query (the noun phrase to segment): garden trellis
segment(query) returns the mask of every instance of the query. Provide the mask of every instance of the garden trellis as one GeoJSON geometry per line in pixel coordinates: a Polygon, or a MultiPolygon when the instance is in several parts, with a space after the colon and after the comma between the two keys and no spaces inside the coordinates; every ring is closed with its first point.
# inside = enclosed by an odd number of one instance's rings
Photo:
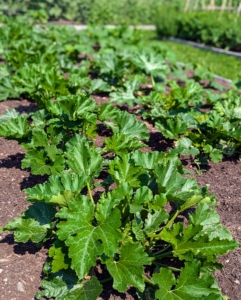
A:
{"type": "Polygon", "coordinates": [[[186,0],[186,2],[184,8],[184,12],[190,11],[203,10],[216,11],[220,11],[220,18],[225,10],[226,11],[232,12],[236,11],[236,15],[235,20],[236,22],[241,12],[241,2],[230,0],[222,0],[222,2],[217,0],[209,0],[211,1],[203,0],[186,0]]]}
{"type": "Polygon", "coordinates": [[[226,10],[230,11],[237,10],[240,8],[241,4],[241,2],[237,1],[229,0],[221,0],[223,1],[213,0],[208,1],[206,0],[186,0],[184,8],[184,11],[197,10],[218,10],[222,11],[226,10]]]}

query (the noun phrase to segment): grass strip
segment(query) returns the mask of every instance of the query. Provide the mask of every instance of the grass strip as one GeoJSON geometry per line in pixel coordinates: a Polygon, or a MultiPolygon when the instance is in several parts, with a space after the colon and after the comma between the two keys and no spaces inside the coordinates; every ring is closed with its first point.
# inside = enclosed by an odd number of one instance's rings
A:
{"type": "Polygon", "coordinates": [[[217,75],[227,78],[227,79],[236,80],[241,72],[241,60],[237,59],[237,58],[221,54],[216,54],[211,51],[198,49],[188,45],[179,44],[174,42],[166,41],[161,42],[169,47],[168,48],[176,54],[178,60],[186,64],[190,63],[195,65],[199,67],[202,67],[217,75]]]}

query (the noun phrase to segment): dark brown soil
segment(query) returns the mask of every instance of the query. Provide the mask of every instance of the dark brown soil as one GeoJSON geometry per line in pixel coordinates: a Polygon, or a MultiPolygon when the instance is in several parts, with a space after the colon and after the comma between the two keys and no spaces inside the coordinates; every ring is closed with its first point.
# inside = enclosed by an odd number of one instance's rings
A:
{"type": "MultiPolygon", "coordinates": [[[[9,300],[32,300],[40,284],[42,267],[46,259],[47,248],[38,249],[31,243],[23,244],[13,242],[13,234],[0,233],[0,299],[9,300]]],[[[217,196],[217,210],[219,214],[223,225],[229,229],[237,241],[241,242],[241,162],[236,160],[227,159],[218,164],[210,163],[209,167],[200,176],[194,175],[200,185],[210,184],[210,192],[217,196]]],[[[21,159],[23,158],[24,152],[20,146],[15,142],[0,138],[0,183],[1,191],[0,195],[1,199],[0,206],[0,226],[18,216],[25,210],[28,205],[25,200],[25,195],[22,190],[42,181],[40,177],[30,175],[29,170],[21,170],[21,159]]],[[[228,295],[231,300],[241,300],[241,254],[240,249],[236,249],[235,251],[224,256],[219,260],[224,266],[223,271],[216,271],[216,277],[219,285],[225,295],[228,295]]],[[[151,150],[166,151],[171,145],[164,139],[161,134],[149,124],[145,122],[150,130],[151,138],[148,144],[151,150]]],[[[26,111],[34,109],[35,105],[25,100],[13,100],[0,103],[0,115],[9,108],[16,108],[21,111],[26,111]]],[[[133,300],[131,290],[127,293],[120,294],[114,291],[110,288],[99,300],[119,300],[124,299],[133,300]]],[[[196,169],[191,164],[191,160],[186,159],[184,162],[187,168],[196,169]]],[[[102,99],[95,97],[98,103],[102,99]]]]}

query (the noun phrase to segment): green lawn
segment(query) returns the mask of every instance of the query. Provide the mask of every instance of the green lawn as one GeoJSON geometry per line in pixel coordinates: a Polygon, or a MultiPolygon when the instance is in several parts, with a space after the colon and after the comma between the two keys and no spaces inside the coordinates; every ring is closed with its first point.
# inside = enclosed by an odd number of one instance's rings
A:
{"type": "Polygon", "coordinates": [[[210,51],[198,49],[191,46],[181,44],[173,42],[167,41],[161,41],[166,45],[176,54],[178,61],[185,63],[185,64],[190,63],[194,64],[207,69],[215,74],[232,80],[236,80],[238,78],[238,74],[241,74],[241,60],[234,57],[229,56],[222,54],[217,54],[210,51]]]}

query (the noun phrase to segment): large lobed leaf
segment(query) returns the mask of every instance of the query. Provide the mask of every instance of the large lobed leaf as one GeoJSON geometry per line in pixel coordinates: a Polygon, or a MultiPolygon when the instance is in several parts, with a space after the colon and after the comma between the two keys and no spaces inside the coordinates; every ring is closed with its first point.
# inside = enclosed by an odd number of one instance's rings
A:
{"type": "Polygon", "coordinates": [[[46,236],[48,231],[52,226],[51,224],[55,215],[56,211],[53,207],[47,204],[41,203],[35,203],[29,207],[26,212],[23,213],[21,217],[18,217],[7,223],[3,228],[4,231],[14,231],[14,235],[15,241],[25,243],[30,240],[33,242],[37,243],[43,240],[46,236]]]}
{"type": "Polygon", "coordinates": [[[87,181],[87,177],[77,174],[63,173],[59,176],[54,175],[50,176],[49,181],[42,184],[37,184],[32,188],[28,188],[23,191],[28,195],[27,200],[30,201],[38,201],[52,204],[62,206],[68,206],[70,200],[75,197],[78,197],[80,192],[85,186],[87,181]]]}
{"type": "Polygon", "coordinates": [[[147,140],[149,139],[149,135],[147,127],[142,123],[138,121],[137,120],[135,116],[125,111],[121,111],[123,112],[118,113],[114,120],[117,124],[119,128],[119,133],[127,135],[132,138],[136,138],[140,140],[147,140]]]}
{"type": "Polygon", "coordinates": [[[113,256],[118,247],[118,241],[121,240],[121,235],[118,229],[121,225],[120,218],[120,213],[118,209],[112,210],[107,214],[101,213],[101,206],[99,212],[96,217],[97,221],[97,225],[93,227],[92,223],[95,217],[93,213],[94,209],[94,204],[87,197],[82,196],[80,200],[73,199],[70,203],[69,208],[62,208],[56,215],[64,220],[57,225],[59,229],[57,233],[58,237],[65,242],[69,249],[69,256],[72,260],[71,265],[81,279],[88,273],[90,268],[96,264],[96,257],[104,253],[108,256],[113,256]]]}
{"type": "Polygon", "coordinates": [[[194,261],[185,263],[185,267],[182,268],[180,275],[178,279],[175,278],[171,271],[165,268],[161,268],[160,273],[152,275],[154,282],[158,284],[159,288],[155,293],[156,299],[161,300],[183,300],[198,299],[221,300],[225,298],[221,294],[221,292],[218,288],[214,278],[208,273],[200,275],[200,267],[201,263],[195,259],[194,261]]]}
{"type": "Polygon", "coordinates": [[[86,141],[83,139],[76,144],[77,145],[71,146],[70,146],[65,155],[66,155],[67,159],[67,163],[69,166],[75,173],[86,176],[87,178],[91,177],[98,176],[101,170],[103,160],[99,153],[94,148],[90,148],[90,145],[86,144],[86,141]]]}
{"type": "Polygon", "coordinates": [[[128,242],[120,248],[119,255],[120,256],[118,261],[114,260],[107,260],[107,268],[114,280],[114,285],[113,283],[114,288],[123,293],[129,285],[136,287],[141,291],[143,291],[145,286],[143,276],[143,265],[151,265],[151,260],[145,252],[143,248],[139,243],[134,243],[128,242]]]}

